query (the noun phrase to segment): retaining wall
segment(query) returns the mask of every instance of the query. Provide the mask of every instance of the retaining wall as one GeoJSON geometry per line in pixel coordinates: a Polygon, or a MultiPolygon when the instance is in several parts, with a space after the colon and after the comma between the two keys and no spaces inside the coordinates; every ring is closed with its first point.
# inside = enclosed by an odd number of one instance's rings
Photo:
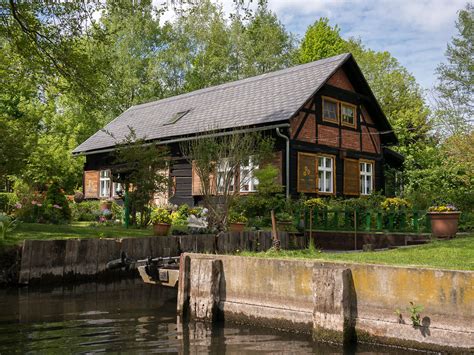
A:
{"type": "MultiPolygon", "coordinates": [[[[180,288],[178,295],[178,311],[185,312],[189,296],[189,282],[199,271],[192,267],[194,259],[219,260],[221,270],[218,295],[213,296],[218,302],[218,308],[224,318],[294,330],[312,331],[317,324],[336,324],[338,319],[330,314],[338,312],[344,322],[348,313],[354,323],[357,339],[368,341],[375,340],[385,343],[427,349],[474,349],[474,272],[356,264],[326,263],[298,260],[287,260],[232,256],[184,254],[182,264],[180,288]],[[410,319],[409,302],[425,307],[421,313],[422,326],[414,327],[410,319]],[[336,270],[344,269],[339,273],[324,279],[320,270],[328,268],[336,270]],[[340,292],[340,305],[336,304],[340,292]],[[401,319],[396,313],[398,309],[401,313],[401,319]],[[335,290],[330,292],[323,292],[327,289],[335,290]],[[345,299],[349,293],[351,300],[345,299]]],[[[334,332],[328,332],[330,338],[334,332]]]]}
{"type": "MultiPolygon", "coordinates": [[[[109,261],[120,258],[121,251],[125,251],[129,257],[136,259],[143,259],[149,257],[178,256],[183,252],[218,253],[228,253],[240,250],[265,251],[272,247],[271,232],[260,232],[226,233],[217,237],[213,235],[194,235],[155,237],[110,239],[106,238],[96,239],[39,240],[25,240],[22,247],[21,262],[18,280],[19,284],[28,284],[40,282],[71,281],[129,277],[136,276],[135,271],[128,272],[121,270],[107,270],[106,265],[109,261]]],[[[280,231],[281,246],[286,249],[291,244],[287,233],[280,231]]]]}

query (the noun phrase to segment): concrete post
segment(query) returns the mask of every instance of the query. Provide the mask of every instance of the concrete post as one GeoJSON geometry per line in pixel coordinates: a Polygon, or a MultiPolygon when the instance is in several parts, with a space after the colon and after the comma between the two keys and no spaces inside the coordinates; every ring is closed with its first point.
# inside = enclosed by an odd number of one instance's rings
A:
{"type": "Polygon", "coordinates": [[[313,301],[314,305],[313,318],[313,339],[320,341],[327,341],[347,344],[355,341],[355,320],[356,314],[355,303],[355,293],[353,290],[352,274],[350,269],[346,268],[328,268],[316,266],[313,271],[313,301]]]}
{"type": "Polygon", "coordinates": [[[190,317],[197,320],[212,321],[217,318],[218,305],[220,300],[219,286],[222,270],[222,263],[220,260],[206,259],[191,259],[190,267],[189,298],[189,303],[190,317]]]}

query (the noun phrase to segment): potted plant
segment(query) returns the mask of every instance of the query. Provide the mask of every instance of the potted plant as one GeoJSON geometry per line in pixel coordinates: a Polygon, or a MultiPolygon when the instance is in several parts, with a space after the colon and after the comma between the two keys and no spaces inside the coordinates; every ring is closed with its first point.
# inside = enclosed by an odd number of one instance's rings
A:
{"type": "Polygon", "coordinates": [[[248,220],[242,213],[230,212],[229,215],[228,219],[229,225],[229,230],[232,232],[243,232],[243,231],[248,220]]]}
{"type": "Polygon", "coordinates": [[[279,212],[281,213],[277,213],[275,217],[276,217],[278,229],[282,231],[290,231],[292,228],[292,224],[294,219],[292,215],[286,212],[279,212]]]}
{"type": "Polygon", "coordinates": [[[428,214],[430,216],[431,222],[432,235],[439,238],[450,238],[455,237],[458,230],[458,225],[460,214],[461,213],[454,205],[450,204],[442,204],[438,205],[430,206],[428,214]]]}
{"type": "Polygon", "coordinates": [[[172,221],[171,216],[168,210],[164,208],[154,208],[151,214],[151,221],[153,225],[154,235],[159,236],[165,236],[168,234],[170,227],[172,221]]]}

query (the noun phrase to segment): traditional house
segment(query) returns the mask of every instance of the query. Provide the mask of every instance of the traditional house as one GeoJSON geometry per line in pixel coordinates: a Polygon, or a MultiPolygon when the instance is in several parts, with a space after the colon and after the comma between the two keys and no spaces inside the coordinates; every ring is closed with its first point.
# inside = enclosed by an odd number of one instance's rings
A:
{"type": "MultiPolygon", "coordinates": [[[[375,190],[384,190],[384,169],[386,165],[400,167],[404,158],[387,147],[397,144],[397,139],[360,69],[350,53],[337,56],[261,75],[131,107],[101,130],[97,132],[74,150],[73,154],[86,156],[84,171],[84,192],[86,198],[111,198],[116,190],[111,172],[113,161],[110,154],[114,149],[115,140],[104,131],[110,132],[118,139],[124,138],[132,126],[138,136],[159,144],[167,145],[175,160],[168,173],[175,183],[166,199],[173,203],[186,203],[193,205],[198,202],[200,191],[197,178],[190,163],[180,157],[179,142],[203,134],[231,134],[237,132],[262,131],[273,134],[276,140],[275,151],[275,162],[280,172],[280,181],[285,187],[288,195],[296,196],[300,194],[351,196],[368,195],[375,190]]],[[[247,183],[240,192],[250,193],[256,190],[257,182],[254,178],[247,183]]]]}

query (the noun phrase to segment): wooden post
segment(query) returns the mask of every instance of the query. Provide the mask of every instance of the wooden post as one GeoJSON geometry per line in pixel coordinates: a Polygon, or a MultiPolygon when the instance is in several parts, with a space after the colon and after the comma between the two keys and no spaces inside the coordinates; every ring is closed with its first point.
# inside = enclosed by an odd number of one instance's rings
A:
{"type": "Polygon", "coordinates": [[[274,247],[276,251],[280,251],[280,240],[279,240],[277,228],[275,215],[274,210],[271,210],[272,229],[272,231],[273,247],[274,247]]]}
{"type": "Polygon", "coordinates": [[[357,209],[355,209],[354,212],[354,250],[357,250],[357,209]]]}
{"type": "Polygon", "coordinates": [[[310,218],[309,235],[309,246],[313,245],[312,244],[312,226],[313,222],[312,224],[313,214],[313,208],[310,208],[310,218]]]}

